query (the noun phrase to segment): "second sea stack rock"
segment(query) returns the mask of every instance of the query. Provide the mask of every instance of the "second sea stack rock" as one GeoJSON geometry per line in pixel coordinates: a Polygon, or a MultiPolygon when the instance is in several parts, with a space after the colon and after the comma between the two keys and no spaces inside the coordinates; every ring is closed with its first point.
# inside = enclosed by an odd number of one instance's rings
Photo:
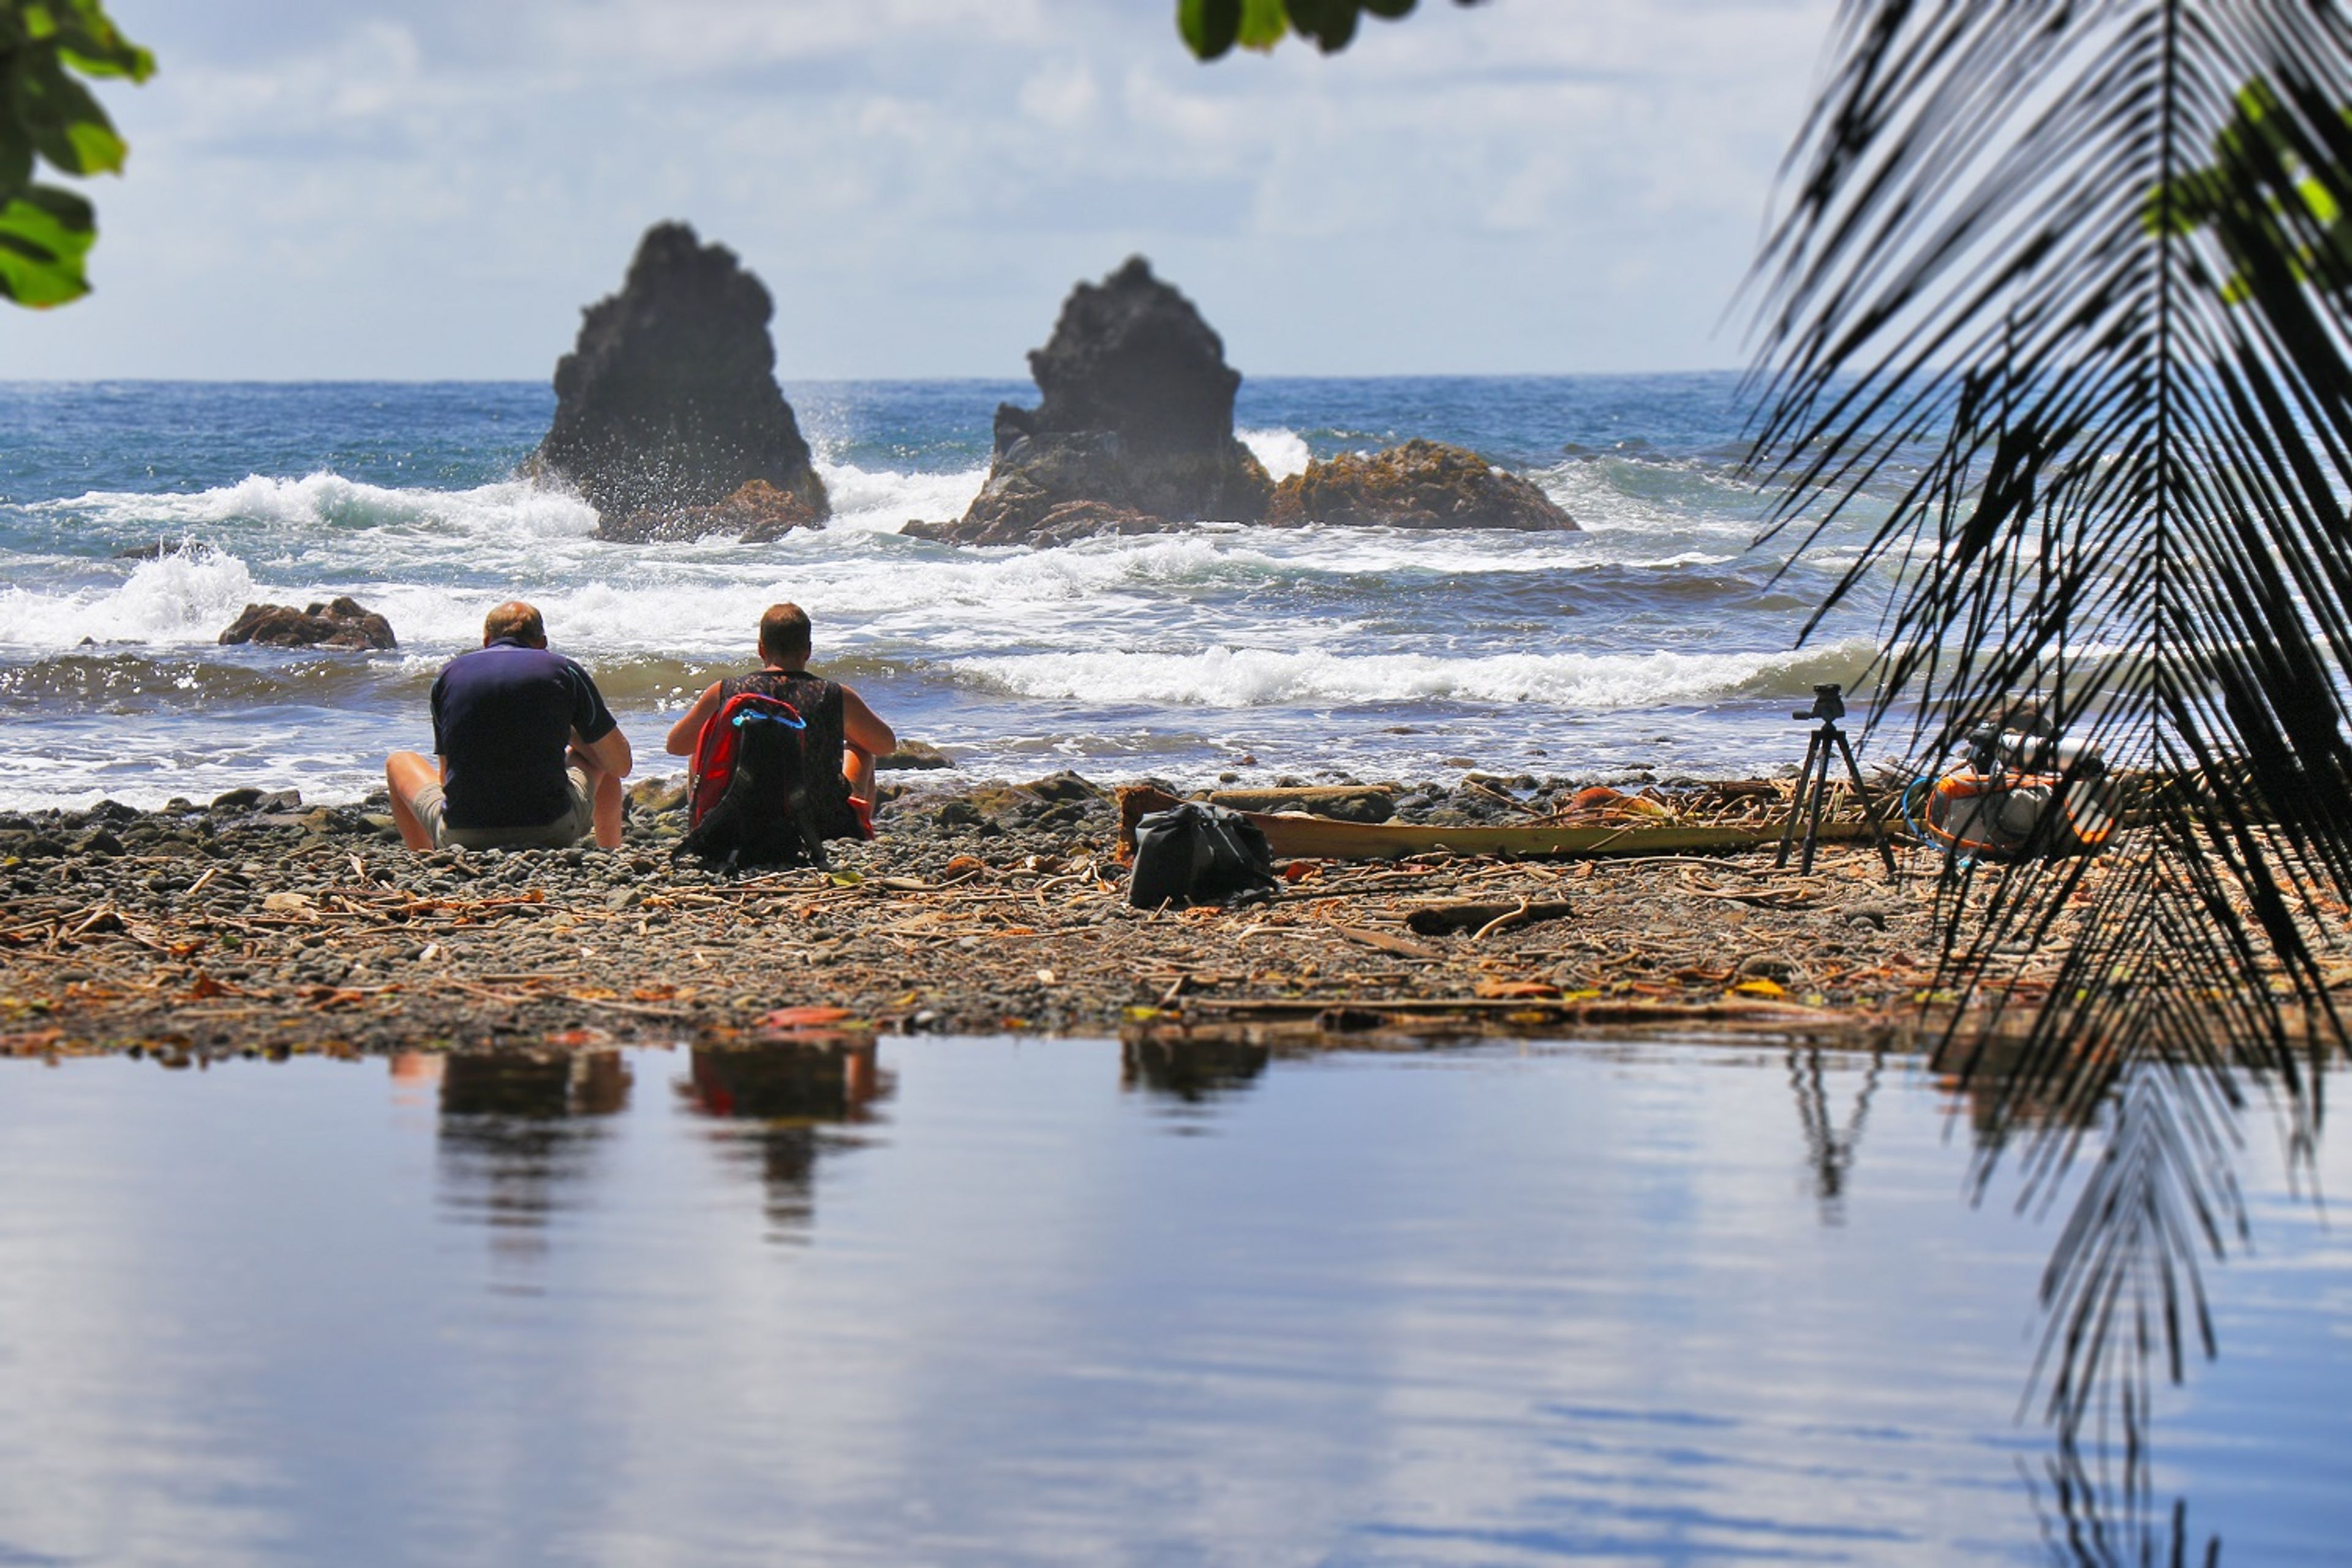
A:
{"type": "Polygon", "coordinates": [[[1350,454],[1311,463],[1303,473],[1286,479],[1276,489],[1265,521],[1271,526],[1376,525],[1432,530],[1476,528],[1528,531],[1578,531],[1580,525],[1532,482],[1493,467],[1475,454],[1455,447],[1418,438],[1369,456],[1350,454]]]}
{"type": "Polygon", "coordinates": [[[1222,342],[1183,294],[1154,277],[1147,261],[1138,256],[1097,285],[1080,283],[1066,300],[1050,342],[1028,357],[1043,398],[1035,410],[1001,405],[995,420],[995,454],[988,481],[962,519],[953,523],[909,524],[907,533],[977,545],[1059,543],[1095,533],[1146,531],[1197,521],[1255,522],[1263,516],[1273,487],[1263,467],[1233,433],[1233,406],[1242,374],[1225,363],[1222,342]]]}
{"type": "Polygon", "coordinates": [[[586,308],[575,349],[559,361],[553,376],[558,405],[551,428],[530,461],[534,471],[569,481],[599,513],[601,537],[634,542],[684,537],[728,527],[732,519],[711,513],[756,482],[768,538],[786,511],[816,527],[830,513],[827,498],[796,421],[773,376],[774,351],[767,328],[774,309],[767,289],[724,245],[703,245],[688,225],[664,222],[646,232],[620,292],[586,308]]]}

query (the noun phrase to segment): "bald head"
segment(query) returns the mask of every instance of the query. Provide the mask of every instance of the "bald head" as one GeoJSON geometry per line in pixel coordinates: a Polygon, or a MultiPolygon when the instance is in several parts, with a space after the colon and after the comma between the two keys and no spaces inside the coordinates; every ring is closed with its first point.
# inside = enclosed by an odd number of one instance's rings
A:
{"type": "Polygon", "coordinates": [[[527,647],[545,647],[546,638],[541,615],[534,606],[522,601],[509,601],[492,609],[485,618],[483,638],[485,646],[500,639],[511,639],[527,647]]]}

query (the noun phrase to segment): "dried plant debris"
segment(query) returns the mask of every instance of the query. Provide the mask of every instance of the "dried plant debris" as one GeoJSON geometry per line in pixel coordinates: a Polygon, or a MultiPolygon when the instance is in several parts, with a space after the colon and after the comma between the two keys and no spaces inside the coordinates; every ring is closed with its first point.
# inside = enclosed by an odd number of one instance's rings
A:
{"type": "MultiPolygon", "coordinates": [[[[1912,848],[1906,880],[1891,885],[1866,846],[1829,847],[1810,877],[1774,868],[1769,852],[1543,862],[1433,855],[1372,863],[1292,861],[1270,902],[1147,912],[1128,907],[1111,793],[1067,773],[1029,783],[889,792],[876,843],[835,846],[834,868],[719,877],[668,857],[684,820],[674,786],[642,786],[623,848],[409,853],[377,804],[307,808],[293,795],[240,791],[207,807],[0,816],[0,1051],[37,1054],[143,1046],[176,1052],[410,1048],[505,1040],[596,1042],[774,1029],[817,1008],[834,1029],[1089,1032],[1173,1026],[1538,1030],[1642,1022],[1882,1031],[1996,980],[2014,994],[2056,980],[2054,956],[1948,952],[1941,937],[1951,900],[1998,897],[1999,872],[1980,869],[1964,894],[1937,879],[1937,857],[1912,848]]],[[[2306,910],[2319,940],[2348,952],[2345,909],[2306,910]]]]}

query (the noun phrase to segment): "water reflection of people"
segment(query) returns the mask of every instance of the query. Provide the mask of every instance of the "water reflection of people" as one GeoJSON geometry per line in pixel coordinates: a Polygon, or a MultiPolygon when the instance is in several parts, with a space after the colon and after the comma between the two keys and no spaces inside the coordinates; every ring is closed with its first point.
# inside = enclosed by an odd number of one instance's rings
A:
{"type": "Polygon", "coordinates": [[[1122,1038],[1121,1079],[1123,1089],[1143,1088],[1194,1105],[1228,1095],[1251,1085],[1265,1070],[1271,1058],[1268,1047],[1233,1038],[1173,1037],[1161,1034],[1139,1033],[1122,1038]]]}
{"type": "Polygon", "coordinates": [[[544,1229],[551,1214],[572,1204],[606,1135],[603,1121],[625,1109],[634,1079],[618,1050],[502,1050],[453,1053],[443,1059],[440,1075],[439,1145],[443,1205],[453,1213],[490,1226],[499,1250],[535,1252],[544,1247],[544,1229]]]}
{"type": "Polygon", "coordinates": [[[677,1084],[681,1098],[693,1112],[732,1125],[725,1130],[721,1145],[732,1160],[756,1163],[767,1195],[766,1212],[776,1235],[786,1237],[804,1232],[814,1217],[814,1177],[818,1155],[841,1142],[825,1137],[822,1128],[866,1121],[870,1103],[887,1095],[892,1084],[879,1068],[874,1042],[830,1038],[694,1047],[689,1056],[689,1076],[677,1084]]]}

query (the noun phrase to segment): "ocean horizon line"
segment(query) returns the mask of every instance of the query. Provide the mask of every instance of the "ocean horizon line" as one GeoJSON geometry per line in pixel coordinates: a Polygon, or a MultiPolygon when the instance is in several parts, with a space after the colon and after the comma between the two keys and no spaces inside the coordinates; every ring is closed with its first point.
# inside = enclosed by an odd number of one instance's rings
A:
{"type": "MultiPolygon", "coordinates": [[[[551,385],[550,374],[536,376],[242,376],[103,375],[77,377],[0,376],[0,388],[56,387],[59,388],[188,386],[315,387],[390,386],[408,387],[551,385]]],[[[1740,378],[1750,373],[1743,368],[1640,371],[1302,373],[1246,371],[1244,383],[1315,384],[1318,383],[1418,382],[1502,383],[1634,381],[1717,381],[1740,378]]],[[[992,375],[961,374],[930,375],[778,376],[779,386],[880,386],[918,384],[1034,385],[1027,374],[992,375]]]]}

